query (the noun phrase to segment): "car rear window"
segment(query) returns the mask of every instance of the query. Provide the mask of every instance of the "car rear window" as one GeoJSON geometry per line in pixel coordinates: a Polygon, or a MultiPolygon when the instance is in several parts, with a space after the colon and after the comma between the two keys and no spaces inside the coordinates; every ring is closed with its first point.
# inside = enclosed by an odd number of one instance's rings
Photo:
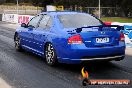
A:
{"type": "Polygon", "coordinates": [[[77,28],[89,26],[98,26],[103,24],[99,21],[99,20],[92,16],[88,14],[62,14],[64,15],[60,15],[58,16],[60,21],[63,25],[64,28],[77,28]]]}

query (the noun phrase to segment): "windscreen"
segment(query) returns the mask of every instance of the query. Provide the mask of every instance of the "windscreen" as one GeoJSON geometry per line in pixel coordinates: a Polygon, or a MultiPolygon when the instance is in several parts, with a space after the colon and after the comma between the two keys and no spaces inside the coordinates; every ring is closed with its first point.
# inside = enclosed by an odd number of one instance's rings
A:
{"type": "Polygon", "coordinates": [[[64,15],[60,15],[58,16],[60,21],[63,25],[64,28],[77,28],[91,26],[98,26],[103,24],[99,21],[99,20],[92,16],[88,14],[62,14],[64,15]]]}

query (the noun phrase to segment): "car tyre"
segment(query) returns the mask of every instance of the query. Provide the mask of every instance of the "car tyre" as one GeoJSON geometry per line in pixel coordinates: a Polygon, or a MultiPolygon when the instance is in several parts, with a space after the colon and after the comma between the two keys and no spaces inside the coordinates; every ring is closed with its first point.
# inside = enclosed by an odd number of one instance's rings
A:
{"type": "Polygon", "coordinates": [[[17,51],[22,51],[23,50],[20,43],[20,38],[18,34],[15,34],[14,39],[15,47],[17,51]]]}
{"type": "Polygon", "coordinates": [[[48,65],[53,66],[57,64],[57,57],[54,47],[53,49],[53,45],[51,43],[47,43],[49,44],[46,44],[45,50],[45,54],[46,62],[48,65]]]}

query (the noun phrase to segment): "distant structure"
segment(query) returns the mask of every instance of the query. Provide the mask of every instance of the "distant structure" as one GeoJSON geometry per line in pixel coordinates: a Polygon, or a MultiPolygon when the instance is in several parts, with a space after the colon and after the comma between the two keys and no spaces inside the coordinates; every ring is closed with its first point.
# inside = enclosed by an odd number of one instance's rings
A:
{"type": "Polygon", "coordinates": [[[47,11],[63,11],[64,10],[64,6],[59,6],[47,5],[46,8],[47,11]]]}

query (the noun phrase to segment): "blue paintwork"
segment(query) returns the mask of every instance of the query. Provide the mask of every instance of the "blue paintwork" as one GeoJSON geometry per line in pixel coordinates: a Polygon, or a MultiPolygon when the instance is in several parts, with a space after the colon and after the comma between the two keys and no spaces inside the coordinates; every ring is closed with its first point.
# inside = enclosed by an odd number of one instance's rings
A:
{"type": "MultiPolygon", "coordinates": [[[[101,34],[101,31],[91,32],[86,32],[86,30],[82,30],[82,32],[78,33],[75,30],[75,28],[64,29],[57,16],[57,15],[66,14],[85,14],[87,13],[69,12],[44,12],[40,14],[45,14],[50,15],[53,19],[53,20],[52,26],[49,31],[41,29],[37,30],[37,28],[35,29],[25,28],[21,27],[17,29],[16,28],[16,33],[18,33],[21,39],[21,44],[22,48],[34,53],[41,56],[44,56],[45,44],[48,42],[52,43],[54,48],[56,51],[58,59],[59,62],[64,63],[79,63],[81,62],[80,59],[85,56],[93,56],[108,55],[106,56],[115,55],[125,55],[125,42],[123,42],[119,41],[120,35],[120,31],[106,31],[105,34],[101,34]],[[72,36],[79,34],[80,34],[83,40],[83,44],[68,44],[67,39],[72,36]],[[108,37],[110,38],[110,42],[109,43],[99,44],[95,42],[95,38],[99,38],[97,37],[108,37]],[[102,46],[104,47],[101,47],[102,46]]],[[[108,28],[106,29],[112,30],[112,28],[108,28]]]]}

